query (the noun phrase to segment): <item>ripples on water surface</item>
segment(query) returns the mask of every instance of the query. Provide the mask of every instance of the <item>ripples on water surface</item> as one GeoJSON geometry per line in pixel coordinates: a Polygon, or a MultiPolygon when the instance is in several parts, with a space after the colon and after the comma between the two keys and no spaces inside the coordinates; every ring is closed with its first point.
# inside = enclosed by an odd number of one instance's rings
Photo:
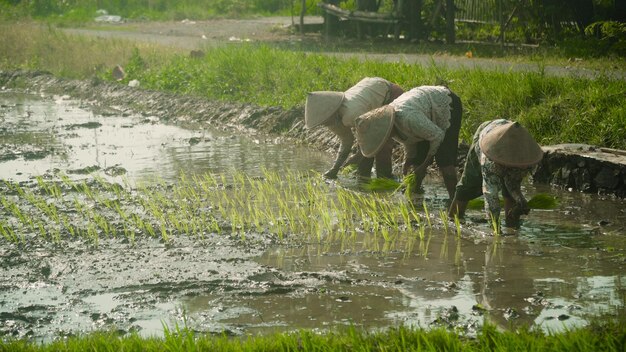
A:
{"type": "MultiPolygon", "coordinates": [[[[384,244],[373,245],[365,239],[348,244],[304,244],[296,247],[274,246],[255,260],[267,273],[245,279],[247,287],[239,287],[234,277],[230,288],[159,299],[134,317],[134,324],[144,329],[144,333],[159,333],[162,322],[180,322],[180,308],[188,315],[187,323],[201,330],[214,331],[224,329],[246,332],[353,325],[378,328],[401,324],[427,326],[433,323],[472,326],[480,325],[487,314],[493,322],[505,327],[514,324],[528,324],[551,329],[584,325],[590,317],[607,313],[613,315],[623,313],[626,289],[624,224],[626,220],[624,201],[585,194],[569,193],[529,184],[526,189],[529,198],[536,193],[552,192],[561,202],[555,210],[534,210],[516,233],[498,238],[488,235],[488,225],[480,222],[482,211],[470,211],[464,228],[476,235],[460,238],[435,229],[422,240],[416,237],[384,248],[384,244]]],[[[43,99],[32,95],[0,92],[1,141],[0,180],[24,181],[38,175],[60,172],[82,178],[92,170],[113,179],[123,177],[135,181],[157,177],[173,183],[181,173],[228,173],[236,170],[259,175],[261,167],[270,170],[325,170],[332,163],[332,157],[306,148],[235,135],[216,130],[186,129],[161,123],[150,117],[97,115],[71,101],[59,97],[43,99]]],[[[125,297],[141,296],[145,290],[132,286],[113,292],[101,292],[85,298],[81,304],[91,307],[92,320],[108,314],[112,318],[125,304],[125,297]]],[[[63,306],[63,291],[54,289],[28,295],[10,294],[3,297],[17,307],[44,301],[53,306],[56,300],[63,306]]],[[[441,188],[439,179],[430,177],[427,181],[425,197],[437,212],[444,203],[445,191],[441,188]]],[[[337,182],[349,185],[345,177],[337,182]]]]}

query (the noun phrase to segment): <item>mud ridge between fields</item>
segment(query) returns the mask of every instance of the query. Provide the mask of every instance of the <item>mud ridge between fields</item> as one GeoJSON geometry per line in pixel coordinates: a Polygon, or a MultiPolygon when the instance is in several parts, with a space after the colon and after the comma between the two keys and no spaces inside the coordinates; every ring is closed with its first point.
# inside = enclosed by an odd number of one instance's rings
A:
{"type": "Polygon", "coordinates": [[[300,106],[288,110],[278,107],[263,107],[252,104],[237,103],[213,100],[196,96],[149,90],[109,82],[96,78],[89,80],[76,80],[57,77],[48,72],[36,71],[0,71],[0,86],[4,89],[12,88],[34,93],[65,95],[88,104],[95,113],[103,115],[110,114],[153,116],[167,123],[180,124],[198,124],[218,128],[223,128],[249,135],[265,134],[288,140],[294,143],[303,144],[334,154],[339,144],[335,136],[326,129],[306,130],[304,123],[304,107],[300,106]]]}

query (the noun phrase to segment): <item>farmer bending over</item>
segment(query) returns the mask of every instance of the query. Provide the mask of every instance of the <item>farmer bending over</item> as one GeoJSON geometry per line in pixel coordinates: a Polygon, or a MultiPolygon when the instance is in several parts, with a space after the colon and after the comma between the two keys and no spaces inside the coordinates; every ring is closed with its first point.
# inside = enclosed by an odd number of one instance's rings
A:
{"type": "Polygon", "coordinates": [[[420,189],[422,181],[426,174],[427,168],[435,159],[442,175],[445,186],[451,200],[453,196],[457,180],[456,163],[458,148],[458,142],[462,113],[462,104],[460,98],[446,87],[442,86],[420,86],[403,93],[386,107],[383,107],[359,117],[356,123],[357,138],[363,154],[367,157],[389,153],[384,147],[390,140],[394,139],[404,145],[405,156],[403,174],[407,175],[412,171],[415,175],[415,190],[420,189]]]}
{"type": "MultiPolygon", "coordinates": [[[[307,97],[305,111],[305,123],[308,129],[323,125],[329,128],[340,140],[340,147],[333,167],[324,174],[325,177],[333,179],[337,177],[338,172],[350,154],[355,138],[351,129],[357,117],[375,108],[388,104],[403,93],[403,88],[382,78],[374,77],[366,77],[345,92],[323,91],[311,92],[307,97]]],[[[376,172],[378,177],[392,178],[392,171],[391,152],[394,145],[392,141],[383,147],[389,151],[376,158],[376,172]]],[[[359,151],[358,176],[369,178],[374,161],[374,158],[363,158],[359,151]]]]}
{"type": "Polygon", "coordinates": [[[500,229],[499,217],[500,211],[499,192],[503,192],[506,227],[518,227],[521,214],[529,214],[529,208],[521,190],[521,182],[543,158],[543,151],[526,129],[518,123],[502,119],[487,121],[480,125],[473,137],[473,141],[467,156],[463,173],[457,186],[455,196],[448,211],[451,218],[455,216],[463,217],[469,200],[485,195],[485,208],[487,215],[495,221],[499,233],[500,229]]]}

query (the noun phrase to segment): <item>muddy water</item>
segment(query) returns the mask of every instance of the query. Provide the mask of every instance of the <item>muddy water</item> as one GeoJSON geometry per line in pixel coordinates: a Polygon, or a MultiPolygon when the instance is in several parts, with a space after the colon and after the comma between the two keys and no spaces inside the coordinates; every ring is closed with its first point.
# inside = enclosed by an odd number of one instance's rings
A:
{"type": "MultiPolygon", "coordinates": [[[[523,325],[552,330],[585,325],[593,316],[616,316],[626,312],[626,206],[625,201],[550,189],[545,186],[525,185],[529,199],[533,194],[551,192],[561,201],[556,209],[532,211],[519,230],[508,232],[506,236],[492,237],[480,211],[470,211],[459,238],[452,227],[447,231],[436,214],[444,205],[445,193],[437,176],[427,178],[424,197],[431,208],[433,227],[420,238],[416,233],[389,243],[365,235],[340,243],[279,243],[264,234],[248,234],[245,241],[238,236],[225,234],[196,238],[177,236],[166,242],[140,235],[133,245],[120,238],[102,238],[98,247],[80,240],[54,244],[41,240],[18,245],[0,239],[0,336],[24,337],[44,341],[99,329],[116,329],[124,334],[134,330],[145,336],[162,335],[164,326],[186,325],[198,332],[249,334],[300,329],[328,330],[349,324],[374,330],[402,324],[426,327],[437,326],[455,327],[473,333],[487,320],[505,328],[523,325]]],[[[14,93],[0,93],[1,140],[0,179],[27,182],[32,176],[62,173],[79,178],[93,171],[114,180],[125,178],[140,180],[157,176],[174,183],[181,171],[188,173],[229,173],[236,169],[256,173],[261,166],[270,169],[324,170],[332,163],[328,155],[271,141],[238,136],[201,126],[189,129],[161,124],[149,117],[109,113],[103,114],[62,97],[44,98],[14,93]]],[[[355,187],[348,177],[337,181],[339,186],[355,187]]]]}
{"type": "Polygon", "coordinates": [[[161,178],[172,181],[182,173],[219,173],[240,170],[255,174],[262,168],[273,169],[287,168],[303,169],[323,167],[328,161],[328,156],[303,148],[281,145],[267,139],[244,138],[238,135],[215,129],[190,129],[158,123],[155,118],[148,116],[126,116],[115,110],[108,110],[99,114],[66,97],[54,96],[44,98],[20,93],[0,92],[0,117],[3,121],[0,133],[1,148],[0,153],[0,178],[21,181],[34,176],[61,172],[71,175],[87,175],[94,172],[108,178],[125,177],[133,180],[161,178]]]}
{"type": "MultiPolygon", "coordinates": [[[[189,312],[198,314],[215,305],[236,309],[246,308],[234,317],[217,318],[232,324],[243,324],[249,329],[263,331],[292,327],[321,328],[338,325],[353,325],[372,329],[402,324],[416,326],[452,326],[473,332],[487,320],[504,328],[531,326],[551,331],[586,325],[591,317],[606,314],[613,316],[626,312],[625,210],[624,203],[599,199],[593,196],[558,192],[562,204],[558,209],[535,211],[520,229],[499,238],[483,234],[489,233],[488,226],[480,221],[482,215],[479,211],[468,212],[470,219],[464,226],[464,234],[461,238],[440,228],[427,233],[425,238],[393,244],[388,249],[383,242],[375,245],[368,241],[334,246],[312,244],[296,248],[275,248],[261,255],[260,263],[315,281],[323,278],[321,285],[270,295],[247,295],[232,297],[209,295],[189,298],[185,304],[189,312]]],[[[527,185],[530,194],[548,190],[527,185]]],[[[431,179],[431,191],[439,186],[431,179]]]]}

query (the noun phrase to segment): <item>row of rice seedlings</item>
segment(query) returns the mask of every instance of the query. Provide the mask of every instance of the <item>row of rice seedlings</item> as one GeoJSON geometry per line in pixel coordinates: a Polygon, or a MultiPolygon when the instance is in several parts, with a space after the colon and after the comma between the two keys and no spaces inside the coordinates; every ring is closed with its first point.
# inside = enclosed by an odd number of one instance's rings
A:
{"type": "Polygon", "coordinates": [[[58,183],[50,182],[45,182],[42,176],[38,176],[37,175],[36,180],[40,188],[46,192],[49,195],[59,200],[62,196],[62,192],[60,188],[57,184],[58,183]]]}
{"type": "MultiPolygon", "coordinates": [[[[7,184],[10,189],[34,208],[29,215],[24,214],[19,205],[2,196],[3,207],[22,223],[46,236],[44,229],[59,238],[61,232],[90,239],[97,243],[99,236],[113,237],[122,234],[133,241],[135,235],[140,233],[167,240],[174,234],[184,234],[203,237],[206,233],[222,233],[220,222],[230,227],[231,232],[244,238],[247,232],[271,233],[283,240],[287,235],[319,241],[355,239],[358,233],[372,234],[388,242],[394,242],[401,233],[415,234],[414,223],[420,240],[424,240],[425,224],[412,203],[395,199],[391,196],[374,195],[340,188],[332,189],[318,175],[290,172],[283,174],[265,171],[262,178],[251,178],[242,173],[235,173],[229,177],[223,175],[181,176],[179,182],[171,187],[156,179],[150,186],[139,186],[135,191],[96,178],[96,183],[91,187],[87,181],[73,181],[66,177],[61,177],[62,185],[77,192],[73,197],[62,193],[59,184],[39,179],[37,183],[42,195],[23,189],[18,184],[7,184]],[[47,224],[34,221],[30,218],[46,219],[47,224]],[[47,202],[46,195],[56,200],[47,202]]],[[[433,226],[425,202],[423,206],[429,229],[433,226]]],[[[7,225],[3,225],[5,237],[14,238],[7,225]]]]}
{"type": "Polygon", "coordinates": [[[18,219],[21,224],[28,225],[29,223],[29,216],[23,212],[17,203],[1,194],[0,197],[0,202],[5,210],[8,214],[6,215],[11,215],[15,218],[18,219]]]}
{"type": "Polygon", "coordinates": [[[61,183],[46,181],[42,178],[37,178],[37,189],[25,189],[16,184],[6,183],[8,188],[17,193],[17,201],[21,203],[9,202],[7,198],[3,197],[3,208],[12,210],[12,215],[27,227],[16,227],[22,234],[22,240],[25,233],[29,228],[31,232],[38,232],[41,237],[60,241],[62,232],[73,237],[83,237],[92,239],[96,244],[100,231],[109,236],[113,232],[112,227],[108,220],[100,214],[95,206],[88,205],[85,200],[77,197],[64,196],[60,186],[64,185],[71,189],[85,195],[88,199],[95,203],[103,197],[84,181],[80,183],[74,182],[63,176],[61,183]],[[80,228],[77,224],[83,224],[80,228]]]}
{"type": "MultiPolygon", "coordinates": [[[[357,232],[376,233],[390,242],[402,227],[407,232],[412,233],[414,221],[421,227],[421,217],[410,202],[399,202],[389,198],[351,191],[340,188],[332,190],[325,184],[318,184],[315,178],[289,173],[281,180],[276,174],[266,173],[262,180],[246,180],[240,177],[234,177],[229,199],[220,194],[211,201],[217,202],[220,209],[237,208],[246,209],[251,222],[257,229],[262,222],[259,216],[266,216],[266,221],[278,225],[269,228],[270,232],[274,232],[281,237],[286,232],[307,234],[320,240],[322,236],[339,238],[355,236],[357,232]],[[247,198],[247,208],[241,207],[242,197],[247,198]],[[267,209],[263,212],[254,210],[260,208],[267,209]],[[255,208],[250,204],[255,201],[255,208]]],[[[433,227],[429,215],[427,215],[429,227],[433,227]]],[[[228,211],[222,210],[223,215],[228,215],[228,211]]]]}
{"type": "Polygon", "coordinates": [[[13,229],[6,221],[2,220],[0,220],[0,233],[4,239],[10,242],[18,242],[19,238],[18,236],[13,229]]]}

